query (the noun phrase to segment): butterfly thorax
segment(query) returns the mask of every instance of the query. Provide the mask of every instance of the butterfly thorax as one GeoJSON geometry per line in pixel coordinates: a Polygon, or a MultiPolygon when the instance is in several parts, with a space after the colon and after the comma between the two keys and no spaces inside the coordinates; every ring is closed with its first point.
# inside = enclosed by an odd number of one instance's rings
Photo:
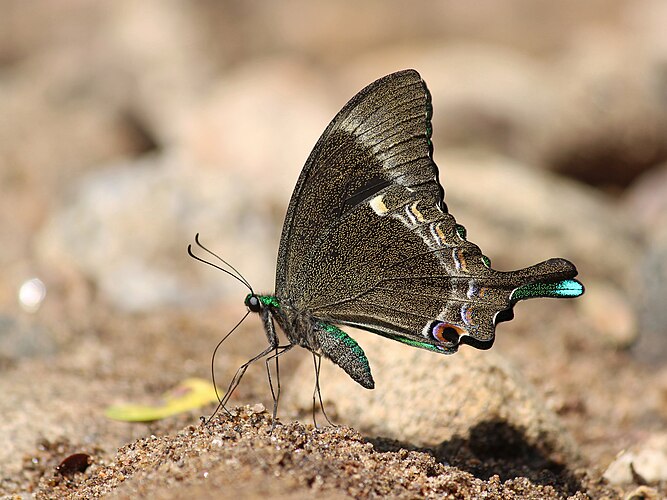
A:
{"type": "Polygon", "coordinates": [[[253,297],[258,303],[256,308],[251,307],[251,311],[263,314],[268,313],[271,319],[275,320],[288,339],[291,344],[301,346],[315,352],[319,352],[319,345],[316,336],[311,333],[316,328],[317,320],[306,310],[297,308],[287,299],[280,299],[274,295],[257,295],[249,294],[246,298],[246,306],[253,297]]]}
{"type": "Polygon", "coordinates": [[[319,352],[320,348],[319,343],[313,332],[318,322],[308,310],[295,307],[290,301],[284,299],[280,301],[276,297],[277,306],[273,305],[269,306],[273,317],[285,334],[290,343],[301,346],[314,352],[319,352]]]}
{"type": "Polygon", "coordinates": [[[368,360],[364,352],[354,339],[334,325],[317,318],[307,309],[295,307],[289,299],[279,298],[275,296],[264,295],[256,297],[261,304],[263,317],[268,311],[268,321],[275,320],[283,331],[291,344],[300,346],[318,355],[322,355],[329,359],[339,366],[356,381],[366,388],[373,388],[374,384],[368,360]]]}

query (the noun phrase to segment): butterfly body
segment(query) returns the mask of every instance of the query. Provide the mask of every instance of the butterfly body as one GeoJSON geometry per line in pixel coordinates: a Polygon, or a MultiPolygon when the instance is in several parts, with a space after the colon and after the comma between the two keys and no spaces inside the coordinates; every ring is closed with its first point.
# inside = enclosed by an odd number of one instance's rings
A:
{"type": "Polygon", "coordinates": [[[286,348],[288,349],[295,345],[301,346],[318,355],[323,355],[345,370],[352,378],[365,388],[372,389],[375,385],[372,377],[368,360],[364,352],[355,340],[333,324],[326,323],[313,317],[309,312],[303,310],[297,311],[288,303],[281,304],[276,296],[249,294],[245,300],[246,305],[253,311],[261,314],[269,346],[266,351],[272,351],[280,348],[273,321],[275,320],[286,335],[290,343],[286,348]]]}
{"type": "Polygon", "coordinates": [[[527,268],[509,272],[496,271],[478,247],[467,240],[466,231],[448,211],[432,155],[430,94],[418,73],[411,69],[380,78],[353,97],[325,130],[303,168],[287,210],[278,256],[275,295],[247,295],[246,306],[262,317],[269,345],[265,353],[275,350],[278,355],[296,344],[333,361],[365,388],[375,387],[367,357],[357,343],[336,325],[356,327],[412,346],[446,354],[454,354],[462,343],[486,350],[493,344],[496,324],[513,318],[512,308],[518,300],[537,297],[575,297],[584,293],[582,284],[573,279],[577,273],[575,266],[565,259],[551,259],[527,268]],[[279,347],[274,320],[285,333],[290,344],[279,347]]]}

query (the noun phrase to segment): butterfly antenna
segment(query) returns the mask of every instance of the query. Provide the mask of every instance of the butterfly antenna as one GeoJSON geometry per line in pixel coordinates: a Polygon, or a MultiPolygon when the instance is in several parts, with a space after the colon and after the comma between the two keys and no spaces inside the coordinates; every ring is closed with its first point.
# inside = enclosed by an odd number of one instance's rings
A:
{"type": "Polygon", "coordinates": [[[199,233],[196,233],[195,237],[195,241],[197,245],[211,255],[216,258],[235,272],[242,282],[252,291],[252,288],[249,283],[241,273],[233,266],[228,262],[223,259],[218,255],[203,245],[199,240],[199,233]]]}
{"type": "Polygon", "coordinates": [[[239,271],[226,261],[206,247],[199,242],[199,233],[196,233],[195,240],[196,244],[203,250],[230,268],[233,272],[230,271],[209,261],[203,259],[195,255],[192,250],[192,245],[188,245],[188,254],[194,259],[211,266],[233,277],[245,286],[254,295],[254,291],[248,281],[243,277],[239,271]]]}
{"type": "Polygon", "coordinates": [[[214,389],[217,399],[219,403],[212,415],[207,419],[204,423],[210,422],[212,418],[216,415],[220,408],[224,406],[221,398],[220,398],[217,386],[215,379],[215,359],[217,352],[220,347],[224,342],[241,324],[247,317],[251,311],[247,311],[246,313],[238,323],[219,341],[214,350],[212,355],[211,362],[211,376],[214,389]]]}

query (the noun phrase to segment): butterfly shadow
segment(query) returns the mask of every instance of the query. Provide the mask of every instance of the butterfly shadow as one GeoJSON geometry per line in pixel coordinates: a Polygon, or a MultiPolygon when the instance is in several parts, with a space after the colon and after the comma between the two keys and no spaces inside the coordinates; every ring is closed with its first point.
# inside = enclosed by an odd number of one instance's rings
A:
{"type": "Polygon", "coordinates": [[[497,474],[502,482],[520,477],[525,477],[535,484],[545,486],[550,485],[561,495],[568,496],[585,490],[580,481],[567,466],[550,458],[548,450],[542,449],[530,443],[524,429],[518,428],[503,420],[498,419],[480,422],[471,429],[468,437],[457,436],[432,447],[420,447],[388,438],[376,437],[367,439],[377,451],[384,452],[405,449],[427,453],[432,456],[441,464],[452,466],[470,473],[477,478],[486,481],[497,474]]]}

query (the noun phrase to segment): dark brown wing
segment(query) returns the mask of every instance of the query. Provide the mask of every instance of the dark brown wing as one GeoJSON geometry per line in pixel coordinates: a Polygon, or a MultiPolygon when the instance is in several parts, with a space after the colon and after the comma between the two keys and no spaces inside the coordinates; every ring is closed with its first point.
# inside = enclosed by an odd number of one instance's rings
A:
{"type": "Polygon", "coordinates": [[[356,326],[414,346],[453,353],[461,342],[490,348],[497,322],[511,318],[511,307],[518,299],[540,296],[576,296],[583,292],[581,285],[572,279],[577,273],[573,265],[564,259],[553,259],[519,271],[499,272],[489,268],[489,261],[475,244],[466,241],[465,231],[447,211],[436,165],[432,160],[430,95],[418,72],[407,70],[384,77],[365,88],[350,101],[333,120],[318,141],[301,174],[289,206],[281,241],[276,282],[276,295],[296,309],[307,311],[323,321],[356,326]]]}

